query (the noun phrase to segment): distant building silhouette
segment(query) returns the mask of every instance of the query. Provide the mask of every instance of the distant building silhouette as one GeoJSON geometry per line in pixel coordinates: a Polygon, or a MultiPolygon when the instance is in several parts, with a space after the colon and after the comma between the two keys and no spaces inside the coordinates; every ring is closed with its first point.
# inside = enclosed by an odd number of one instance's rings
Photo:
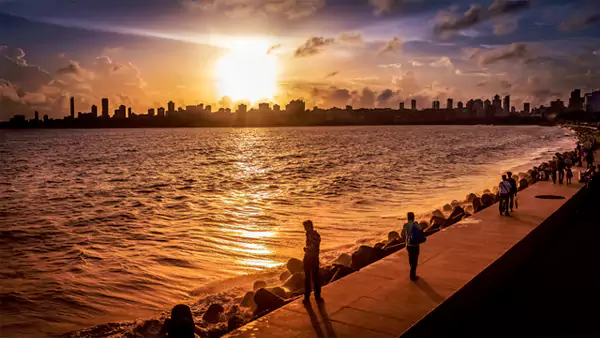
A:
{"type": "Polygon", "coordinates": [[[462,100],[461,102],[460,100],[457,104],[457,108],[460,110],[462,110],[464,107],[462,100]]]}
{"type": "Polygon", "coordinates": [[[40,112],[36,111],[34,113],[34,119],[37,123],[39,120],[39,113],[40,112]]]}
{"type": "Polygon", "coordinates": [[[127,117],[130,118],[132,117],[132,109],[130,106],[127,110],[127,117]]]}
{"type": "Polygon", "coordinates": [[[585,98],[581,96],[581,91],[580,89],[576,89],[572,91],[569,99],[568,108],[571,111],[576,111],[583,110],[585,98]]]}
{"type": "Polygon", "coordinates": [[[405,109],[405,105],[404,102],[400,102],[399,105],[399,110],[403,111],[405,109]]]}
{"type": "Polygon", "coordinates": [[[72,97],[70,99],[70,118],[73,119],[75,118],[75,99],[76,98],[72,97]]]}
{"type": "Polygon", "coordinates": [[[110,117],[109,114],[109,102],[108,98],[103,98],[102,101],[102,117],[106,119],[107,119],[110,117]]]}
{"type": "Polygon", "coordinates": [[[417,103],[415,99],[412,99],[411,102],[411,109],[412,111],[416,111],[417,109],[417,103]]]}
{"type": "Polygon", "coordinates": [[[93,118],[97,118],[98,116],[98,109],[96,105],[92,105],[91,108],[91,114],[93,118]]]}
{"type": "Polygon", "coordinates": [[[155,116],[155,110],[154,108],[150,108],[149,110],[148,108],[148,112],[147,115],[151,117],[155,116]]]}
{"type": "Polygon", "coordinates": [[[600,91],[593,91],[593,92],[585,94],[585,108],[586,112],[591,113],[595,113],[600,112],[600,91]]]}
{"type": "Polygon", "coordinates": [[[211,114],[212,112],[212,106],[210,105],[206,105],[205,110],[205,111],[207,114],[211,114]]]}
{"type": "Polygon", "coordinates": [[[167,116],[168,115],[170,115],[174,113],[175,111],[175,103],[173,101],[169,101],[168,104],[167,116]]]}
{"type": "Polygon", "coordinates": [[[268,103],[259,103],[259,111],[264,112],[269,111],[270,109],[270,104],[268,103]]]}
{"type": "Polygon", "coordinates": [[[447,101],[447,109],[449,110],[453,110],[453,100],[452,98],[448,98],[447,101]]]}
{"type": "Polygon", "coordinates": [[[281,112],[281,106],[278,104],[274,104],[273,107],[273,111],[277,112],[281,112]]]}
{"type": "Polygon", "coordinates": [[[163,117],[167,116],[165,114],[165,108],[163,107],[159,107],[157,111],[158,117],[163,117]]]}
{"type": "Polygon", "coordinates": [[[524,102],[524,111],[526,114],[530,114],[531,112],[530,107],[530,103],[526,102],[525,104],[524,102]]]}
{"type": "Polygon", "coordinates": [[[510,96],[508,95],[507,94],[504,98],[503,104],[503,108],[504,114],[505,116],[509,115],[510,109],[510,96]]]}
{"type": "MultiPolygon", "coordinates": [[[[497,94],[496,94],[491,102],[492,108],[493,112],[494,110],[494,115],[501,115],[502,109],[502,104],[500,96],[497,94]]],[[[486,113],[489,109],[491,108],[486,108],[486,113]]]]}
{"type": "Polygon", "coordinates": [[[44,124],[45,122],[46,124],[49,120],[49,118],[47,114],[46,113],[43,117],[44,124]]]}
{"type": "Polygon", "coordinates": [[[243,114],[247,113],[248,109],[247,110],[247,105],[245,104],[239,104],[237,110],[237,111],[239,114],[243,114]]]}

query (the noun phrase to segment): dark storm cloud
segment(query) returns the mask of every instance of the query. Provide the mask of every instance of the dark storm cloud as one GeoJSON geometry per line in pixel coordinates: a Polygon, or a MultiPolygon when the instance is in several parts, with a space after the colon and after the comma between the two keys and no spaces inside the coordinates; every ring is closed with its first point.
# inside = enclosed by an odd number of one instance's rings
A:
{"type": "Polygon", "coordinates": [[[531,4],[530,0],[496,0],[486,9],[482,8],[480,5],[474,4],[461,16],[457,17],[453,14],[445,13],[439,16],[443,19],[434,26],[434,32],[438,35],[442,35],[459,31],[470,28],[482,22],[501,16],[522,11],[528,9],[531,4]]]}
{"type": "Polygon", "coordinates": [[[393,98],[396,93],[390,89],[386,89],[380,93],[377,97],[377,106],[382,107],[386,106],[391,99],[393,98]]]}
{"type": "Polygon", "coordinates": [[[560,24],[559,28],[564,31],[571,31],[582,30],[590,27],[600,23],[600,12],[595,13],[591,13],[579,14],[569,19],[564,21],[560,24]]]}
{"type": "Polygon", "coordinates": [[[301,46],[296,49],[295,53],[295,57],[303,57],[315,55],[322,52],[323,48],[334,43],[336,41],[332,38],[318,37],[311,37],[301,46]]]}

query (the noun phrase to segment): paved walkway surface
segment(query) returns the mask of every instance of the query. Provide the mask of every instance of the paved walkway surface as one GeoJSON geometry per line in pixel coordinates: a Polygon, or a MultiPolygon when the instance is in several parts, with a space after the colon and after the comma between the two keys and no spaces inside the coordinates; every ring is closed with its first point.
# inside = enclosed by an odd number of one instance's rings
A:
{"type": "MultiPolygon", "coordinates": [[[[226,337],[399,337],[480,274],[517,244],[534,229],[555,212],[582,187],[578,184],[569,186],[540,182],[521,192],[519,196],[520,207],[511,217],[499,216],[497,204],[429,237],[427,242],[422,246],[418,273],[422,278],[416,282],[411,282],[408,277],[409,273],[407,253],[404,249],[327,286],[323,290],[324,303],[319,305],[314,302],[305,307],[299,299],[231,333],[226,337]],[[560,195],[566,199],[536,199],[536,195],[560,195]]],[[[456,326],[457,333],[464,326],[456,326]]]]}

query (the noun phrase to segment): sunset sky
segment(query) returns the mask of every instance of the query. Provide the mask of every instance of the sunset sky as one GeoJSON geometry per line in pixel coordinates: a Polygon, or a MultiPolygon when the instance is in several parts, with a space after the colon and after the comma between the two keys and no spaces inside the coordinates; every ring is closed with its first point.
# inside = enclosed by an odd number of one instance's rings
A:
{"type": "Polygon", "coordinates": [[[112,109],[123,103],[142,113],[151,107],[165,106],[170,99],[180,106],[202,103],[228,107],[241,101],[285,103],[294,98],[306,99],[308,106],[398,107],[398,103],[416,98],[420,107],[430,106],[432,99],[441,100],[444,107],[447,96],[455,101],[511,94],[513,104],[520,108],[525,100],[537,106],[558,97],[566,100],[571,89],[580,88],[585,91],[600,87],[600,6],[596,0],[467,0],[90,0],[0,0],[0,121],[16,113],[30,114],[34,108],[53,117],[68,115],[68,97],[76,96],[77,111],[88,111],[91,104],[100,105],[100,98],[109,97],[112,109]]]}

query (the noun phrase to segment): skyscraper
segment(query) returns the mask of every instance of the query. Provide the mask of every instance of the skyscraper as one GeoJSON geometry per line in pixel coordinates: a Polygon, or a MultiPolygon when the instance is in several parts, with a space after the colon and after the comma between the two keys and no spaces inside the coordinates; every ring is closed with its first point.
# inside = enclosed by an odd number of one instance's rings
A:
{"type": "Polygon", "coordinates": [[[148,108],[148,116],[152,117],[155,116],[155,110],[154,108],[150,108],[149,110],[148,108]]]}
{"type": "Polygon", "coordinates": [[[109,103],[108,98],[103,98],[102,101],[102,117],[105,118],[109,118],[109,103]]]}
{"type": "MultiPolygon", "coordinates": [[[[496,94],[493,99],[492,103],[494,114],[495,115],[500,114],[502,110],[501,101],[501,100],[500,96],[496,94]]],[[[486,109],[486,113],[488,111],[487,107],[486,109]]]]}
{"type": "Polygon", "coordinates": [[[510,95],[507,95],[504,97],[503,108],[504,115],[509,115],[510,109],[510,95]]]}
{"type": "Polygon", "coordinates": [[[132,117],[132,109],[130,106],[127,110],[127,117],[130,118],[132,117]]]}
{"type": "Polygon", "coordinates": [[[168,108],[167,112],[169,115],[175,112],[175,103],[173,101],[169,101],[168,104],[168,108]]]}
{"type": "Polygon", "coordinates": [[[581,91],[580,89],[576,89],[571,92],[571,97],[570,95],[568,106],[569,110],[574,111],[582,110],[583,108],[584,99],[581,95],[581,91]]]}
{"type": "Polygon", "coordinates": [[[36,111],[34,113],[34,119],[36,122],[39,121],[39,113],[40,112],[36,111]]]}
{"type": "Polygon", "coordinates": [[[417,109],[417,103],[415,99],[412,99],[411,102],[411,109],[412,111],[416,111],[417,109]]]}
{"type": "Polygon", "coordinates": [[[402,111],[405,109],[404,102],[400,102],[399,106],[399,110],[403,110],[402,111]]]}
{"type": "Polygon", "coordinates": [[[164,107],[160,107],[159,109],[158,107],[158,117],[164,117],[165,115],[165,109],[164,107]]]}
{"type": "Polygon", "coordinates": [[[274,104],[273,107],[273,111],[278,112],[282,111],[281,110],[281,106],[278,104],[274,104]]]}
{"type": "Polygon", "coordinates": [[[459,101],[457,105],[457,108],[460,110],[462,110],[464,106],[462,101],[459,101]]]}
{"type": "Polygon", "coordinates": [[[97,118],[98,116],[98,110],[96,105],[92,105],[91,108],[91,113],[93,118],[97,118]]]}
{"type": "Polygon", "coordinates": [[[270,109],[270,107],[269,103],[259,103],[259,111],[266,112],[264,111],[269,111],[270,109]]]}
{"type": "Polygon", "coordinates": [[[72,97],[70,99],[70,115],[71,119],[74,119],[75,117],[75,99],[76,98],[72,97]]]}
{"type": "Polygon", "coordinates": [[[449,110],[453,110],[453,100],[452,98],[448,98],[447,101],[447,109],[449,110]]]}
{"type": "Polygon", "coordinates": [[[247,113],[247,105],[245,104],[239,104],[237,109],[237,113],[239,113],[243,114],[247,113]]]}
{"type": "Polygon", "coordinates": [[[530,114],[530,103],[526,102],[525,104],[524,102],[524,111],[526,114],[530,114]]]}

